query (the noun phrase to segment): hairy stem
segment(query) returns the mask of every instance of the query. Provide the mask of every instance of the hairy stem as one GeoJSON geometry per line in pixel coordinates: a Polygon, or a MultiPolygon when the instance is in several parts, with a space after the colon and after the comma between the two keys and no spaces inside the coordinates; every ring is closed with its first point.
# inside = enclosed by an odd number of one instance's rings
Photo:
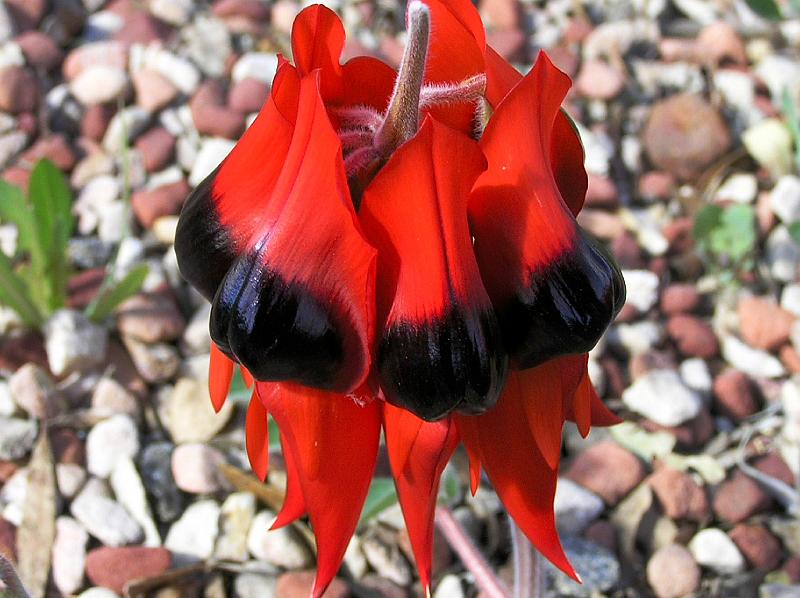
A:
{"type": "Polygon", "coordinates": [[[543,571],[541,567],[541,560],[537,552],[528,539],[514,521],[509,516],[509,523],[512,543],[514,574],[514,598],[544,598],[544,586],[543,571]]]}

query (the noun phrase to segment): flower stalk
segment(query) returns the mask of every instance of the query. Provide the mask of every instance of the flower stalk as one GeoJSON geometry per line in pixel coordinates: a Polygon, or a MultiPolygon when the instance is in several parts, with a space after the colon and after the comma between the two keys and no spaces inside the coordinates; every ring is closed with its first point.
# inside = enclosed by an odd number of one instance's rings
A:
{"type": "Polygon", "coordinates": [[[512,553],[514,573],[514,585],[513,598],[544,598],[544,572],[541,566],[541,560],[538,553],[519,527],[514,523],[513,519],[509,518],[510,534],[512,542],[512,553]]]}

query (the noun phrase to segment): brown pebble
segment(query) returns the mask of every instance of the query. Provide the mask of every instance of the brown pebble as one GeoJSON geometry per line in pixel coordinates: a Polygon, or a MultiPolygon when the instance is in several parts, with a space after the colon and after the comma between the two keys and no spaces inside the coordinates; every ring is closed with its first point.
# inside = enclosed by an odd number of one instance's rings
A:
{"type": "Polygon", "coordinates": [[[660,307],[662,312],[667,315],[673,315],[681,313],[691,313],[698,309],[702,301],[702,297],[694,285],[683,283],[673,283],[664,288],[660,297],[660,307]]]}
{"type": "Polygon", "coordinates": [[[142,157],[144,166],[147,172],[154,172],[162,169],[169,165],[174,155],[176,140],[164,127],[154,127],[137,137],[135,143],[135,147],[140,153],[142,157]]]}
{"type": "MultiPolygon", "coordinates": [[[[282,598],[306,598],[310,595],[316,575],[316,571],[290,571],[279,576],[276,591],[276,595],[282,598]]],[[[346,582],[338,578],[334,578],[323,595],[323,598],[346,598],[352,595],[346,582]]]]}
{"type": "Polygon", "coordinates": [[[107,588],[121,595],[126,584],[133,579],[155,577],[163,573],[170,568],[172,559],[170,551],[162,547],[131,546],[119,547],[104,546],[90,550],[86,557],[86,575],[94,585],[107,588]]]}
{"type": "Polygon", "coordinates": [[[159,217],[179,214],[184,201],[190,192],[190,188],[187,182],[182,180],[150,190],[141,190],[134,193],[131,199],[132,210],[139,223],[146,229],[150,229],[159,217]]]}
{"type": "Polygon", "coordinates": [[[780,564],[782,553],[781,545],[777,538],[761,525],[737,524],[728,534],[752,567],[765,571],[772,571],[780,564]]]}
{"type": "Polygon", "coordinates": [[[686,519],[699,522],[703,522],[707,520],[710,514],[710,505],[704,488],[696,482],[692,476],[687,473],[665,466],[660,466],[647,480],[653,489],[666,515],[672,519],[686,519]]]}
{"type": "Polygon", "coordinates": [[[40,98],[39,83],[36,77],[29,68],[18,66],[8,66],[0,71],[0,110],[14,114],[25,112],[32,112],[37,109],[40,98]]]}
{"type": "Polygon", "coordinates": [[[710,325],[698,317],[685,314],[678,314],[670,317],[667,322],[666,329],[668,335],[682,354],[691,357],[711,358],[719,353],[719,343],[710,325]]]}
{"type": "Polygon", "coordinates": [[[712,502],[714,511],[719,519],[728,523],[739,523],[758,513],[762,512],[770,508],[773,502],[769,495],[752,479],[743,472],[737,469],[731,476],[718,487],[712,502]]]}
{"type": "Polygon", "coordinates": [[[658,598],[678,598],[692,593],[699,587],[701,576],[701,571],[691,554],[684,546],[677,544],[669,544],[656,551],[648,562],[646,572],[648,582],[658,598]]]}
{"type": "Polygon", "coordinates": [[[633,454],[611,441],[604,441],[596,444],[576,456],[565,475],[572,480],[590,490],[599,496],[610,506],[615,505],[643,480],[646,472],[643,463],[633,454]]]}
{"type": "Polygon", "coordinates": [[[752,415],[758,411],[759,403],[751,380],[741,371],[733,369],[728,369],[715,378],[713,386],[716,407],[723,414],[735,421],[739,421],[752,415]]]}
{"type": "Polygon", "coordinates": [[[770,300],[757,297],[750,297],[740,300],[737,310],[742,338],[749,346],[768,351],[774,351],[789,340],[792,326],[795,320],[795,316],[770,300]]]}

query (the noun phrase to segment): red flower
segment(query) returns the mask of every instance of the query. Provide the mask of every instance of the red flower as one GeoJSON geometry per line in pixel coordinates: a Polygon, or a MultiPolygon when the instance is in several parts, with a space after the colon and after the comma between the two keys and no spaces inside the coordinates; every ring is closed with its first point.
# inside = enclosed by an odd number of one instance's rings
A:
{"type": "Polygon", "coordinates": [[[283,58],[265,107],[228,157],[189,197],[178,226],[176,249],[182,274],[212,302],[210,390],[216,409],[225,400],[235,361],[258,380],[247,414],[247,451],[256,474],[264,479],[268,462],[267,413],[278,423],[288,472],[287,494],[276,527],[308,514],[318,540],[317,596],[322,593],[338,569],[367,495],[382,430],[423,585],[429,589],[434,507],[442,470],[460,441],[469,453],[474,491],[483,467],[512,517],[541,552],[568,574],[576,576],[563,553],[555,528],[553,505],[563,422],[572,419],[585,436],[591,426],[616,422],[594,393],[586,369],[587,355],[624,301],[624,284],[611,259],[574,221],[587,189],[582,146],[567,116],[559,109],[571,83],[543,54],[525,78],[486,45],[481,19],[469,0],[428,0],[409,4],[409,41],[399,73],[374,58],[361,57],[339,65],[345,32],[337,16],[320,5],[299,13],[292,34],[294,66],[283,58]],[[495,110],[483,131],[483,98],[495,110]]]}

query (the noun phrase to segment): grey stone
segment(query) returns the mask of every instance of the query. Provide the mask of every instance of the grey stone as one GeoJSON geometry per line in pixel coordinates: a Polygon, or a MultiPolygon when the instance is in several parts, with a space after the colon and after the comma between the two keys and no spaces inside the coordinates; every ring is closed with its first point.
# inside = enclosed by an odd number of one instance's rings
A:
{"type": "Polygon", "coordinates": [[[549,582],[558,597],[573,597],[588,598],[602,592],[606,593],[615,588],[619,582],[620,576],[620,565],[614,554],[602,547],[587,540],[571,536],[564,536],[562,540],[563,547],[571,563],[583,580],[583,585],[578,584],[556,569],[548,562],[546,566],[549,573],[549,582]]]}
{"type": "Polygon", "coordinates": [[[276,514],[269,511],[262,511],[256,515],[252,522],[247,541],[248,549],[253,556],[269,564],[288,569],[303,569],[313,565],[313,558],[307,545],[292,526],[288,526],[273,530],[269,529],[276,514]]]}
{"type": "Polygon", "coordinates": [[[628,408],[661,425],[668,426],[677,426],[697,416],[702,406],[702,400],[699,395],[684,384],[677,372],[670,370],[651,370],[639,378],[627,389],[623,393],[622,400],[628,408]]]}
{"type": "Polygon", "coordinates": [[[556,491],[555,504],[556,521],[559,531],[563,534],[579,534],[603,512],[605,508],[603,500],[598,496],[567,478],[559,478],[556,491]]]}
{"type": "Polygon", "coordinates": [[[120,414],[100,422],[93,427],[87,436],[86,447],[88,471],[98,477],[105,478],[109,476],[118,462],[127,458],[134,458],[138,453],[140,446],[138,431],[136,424],[129,416],[120,414]]]}
{"type": "Polygon", "coordinates": [[[37,423],[32,420],[25,420],[14,418],[0,418],[0,460],[11,461],[21,459],[30,453],[37,436],[38,428],[37,423]]]}
{"type": "Polygon", "coordinates": [[[108,546],[122,546],[141,542],[144,537],[142,528],[123,506],[97,491],[95,485],[89,483],[73,501],[70,508],[71,513],[87,530],[90,534],[108,546]]]}
{"type": "Polygon", "coordinates": [[[108,333],[106,329],[93,323],[81,312],[73,310],[63,309],[55,312],[45,325],[44,331],[45,339],[45,346],[51,371],[58,377],[70,372],[88,369],[102,365],[105,361],[108,333]]]}
{"type": "Polygon", "coordinates": [[[64,410],[66,405],[51,376],[41,367],[32,363],[28,363],[19,368],[9,379],[9,389],[17,405],[31,417],[39,419],[47,419],[61,414],[64,410]]]}
{"type": "Polygon", "coordinates": [[[218,534],[218,527],[220,511],[219,505],[214,500],[203,500],[191,504],[182,515],[170,528],[165,541],[165,546],[172,551],[178,564],[183,564],[194,561],[208,559],[213,555],[214,547],[218,534]]]}
{"type": "Polygon", "coordinates": [[[159,520],[165,522],[174,522],[183,512],[184,497],[177,487],[172,475],[171,462],[171,456],[175,446],[168,442],[157,442],[146,446],[140,456],[139,463],[143,481],[152,502],[154,510],[159,520]]]}

